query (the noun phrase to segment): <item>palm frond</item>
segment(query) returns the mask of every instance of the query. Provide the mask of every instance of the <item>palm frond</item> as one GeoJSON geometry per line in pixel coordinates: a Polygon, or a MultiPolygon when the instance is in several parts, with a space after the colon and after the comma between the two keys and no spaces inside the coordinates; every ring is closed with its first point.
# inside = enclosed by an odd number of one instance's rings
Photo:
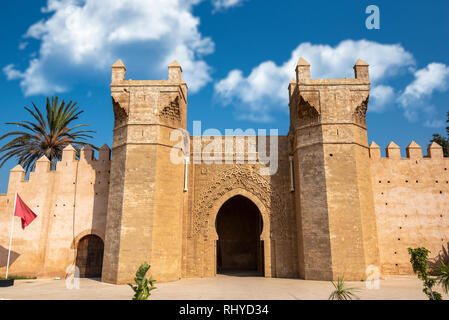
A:
{"type": "Polygon", "coordinates": [[[88,145],[96,150],[100,149],[87,141],[93,137],[94,130],[82,129],[89,126],[86,124],[73,124],[83,112],[77,105],[77,102],[70,101],[67,104],[63,99],[60,103],[58,96],[54,97],[46,97],[45,112],[43,112],[32,102],[32,107],[24,107],[27,112],[31,115],[32,120],[17,122],[8,122],[5,124],[21,128],[18,130],[11,131],[0,136],[0,140],[12,139],[0,148],[0,168],[4,163],[12,158],[16,158],[18,162],[27,171],[32,170],[37,160],[44,155],[48,157],[52,164],[53,169],[58,160],[62,159],[62,151],[68,144],[72,144],[79,154],[80,147],[88,145]]]}
{"type": "Polygon", "coordinates": [[[439,285],[441,285],[445,293],[448,294],[449,292],[449,265],[447,264],[441,263],[441,264],[437,269],[437,280],[439,285]]]}

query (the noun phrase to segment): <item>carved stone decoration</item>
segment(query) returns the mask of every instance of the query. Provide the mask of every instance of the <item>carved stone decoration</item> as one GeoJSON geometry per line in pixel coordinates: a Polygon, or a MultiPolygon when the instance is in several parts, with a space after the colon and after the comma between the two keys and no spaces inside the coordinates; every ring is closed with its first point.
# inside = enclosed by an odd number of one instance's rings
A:
{"type": "Polygon", "coordinates": [[[318,121],[320,116],[319,112],[315,106],[310,103],[307,99],[305,99],[303,95],[299,94],[299,98],[298,100],[299,102],[297,106],[298,121],[298,125],[300,126],[314,123],[318,121]]]}
{"type": "Polygon", "coordinates": [[[179,104],[179,96],[176,96],[174,100],[170,101],[168,105],[163,108],[159,115],[160,117],[164,119],[175,120],[179,121],[181,120],[181,116],[179,104]]]}
{"type": "Polygon", "coordinates": [[[361,126],[366,126],[366,115],[369,99],[369,94],[355,109],[354,113],[353,114],[353,120],[358,124],[363,125],[361,126]]]}
{"type": "Polygon", "coordinates": [[[116,127],[122,125],[126,120],[128,116],[129,112],[129,95],[130,94],[125,91],[124,92],[118,93],[113,93],[112,96],[112,100],[114,115],[114,126],[116,127]]]}
{"type": "MultiPolygon", "coordinates": [[[[199,236],[208,237],[208,231],[211,215],[215,216],[218,212],[211,212],[215,202],[227,193],[236,189],[241,189],[245,190],[258,198],[265,207],[267,216],[263,219],[269,219],[271,229],[269,233],[273,239],[287,239],[291,238],[291,232],[285,204],[281,197],[266,179],[253,170],[244,166],[238,165],[233,168],[222,172],[216,175],[204,189],[201,193],[201,197],[195,203],[193,211],[193,217],[192,236],[199,236]]],[[[265,213],[261,212],[262,216],[265,213]]]]}

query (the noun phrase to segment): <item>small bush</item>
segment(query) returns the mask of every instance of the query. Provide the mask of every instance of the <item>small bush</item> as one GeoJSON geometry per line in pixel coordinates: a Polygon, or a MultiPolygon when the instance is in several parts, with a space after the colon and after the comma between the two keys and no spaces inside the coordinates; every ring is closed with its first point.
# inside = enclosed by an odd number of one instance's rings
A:
{"type": "Polygon", "coordinates": [[[408,251],[411,256],[410,260],[414,273],[417,274],[419,279],[423,281],[423,292],[428,296],[429,300],[442,300],[441,294],[433,290],[436,283],[436,279],[431,277],[429,272],[428,259],[429,250],[423,247],[413,249],[408,247],[408,251]]]}
{"type": "Polygon", "coordinates": [[[442,286],[444,292],[447,294],[449,293],[449,264],[445,264],[443,263],[436,269],[437,271],[437,278],[438,284],[442,286]]]}
{"type": "Polygon", "coordinates": [[[338,277],[337,282],[332,281],[332,283],[335,289],[331,294],[328,299],[329,300],[347,300],[360,299],[352,292],[356,291],[356,289],[348,287],[347,288],[343,278],[339,279],[338,277]]]}
{"type": "Polygon", "coordinates": [[[157,281],[150,277],[150,279],[145,278],[148,271],[149,271],[150,267],[147,262],[144,262],[139,268],[136,273],[136,277],[134,279],[136,285],[128,284],[132,289],[135,293],[132,300],[148,300],[151,294],[150,292],[156,288],[153,284],[157,281]]]}

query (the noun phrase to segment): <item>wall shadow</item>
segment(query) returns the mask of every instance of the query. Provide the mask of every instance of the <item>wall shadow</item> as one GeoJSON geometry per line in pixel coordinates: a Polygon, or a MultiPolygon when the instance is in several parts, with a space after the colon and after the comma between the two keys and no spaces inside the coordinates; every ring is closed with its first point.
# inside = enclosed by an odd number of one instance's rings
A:
{"type": "MultiPolygon", "coordinates": [[[[8,252],[8,248],[6,248],[0,245],[0,267],[6,267],[7,263],[8,252]]],[[[12,250],[11,249],[10,258],[10,266],[15,262],[20,255],[20,254],[12,250]]]]}
{"type": "Polygon", "coordinates": [[[430,274],[432,275],[436,275],[437,273],[437,268],[442,264],[449,265],[449,242],[446,242],[446,248],[443,244],[441,248],[441,249],[437,255],[429,260],[428,262],[430,270],[430,274]]]}
{"type": "MultiPolygon", "coordinates": [[[[76,194],[75,225],[78,218],[89,213],[82,210],[79,205],[81,198],[81,193],[86,188],[90,188],[93,184],[93,200],[92,211],[91,228],[87,230],[77,230],[75,237],[72,241],[72,247],[75,251],[73,259],[75,264],[79,254],[79,248],[80,240],[91,235],[99,237],[101,239],[104,249],[108,199],[110,175],[111,151],[105,144],[98,152],[98,161],[94,156],[94,152],[90,147],[86,146],[80,156],[76,189],[76,194]],[[81,165],[86,166],[86,162],[90,169],[95,171],[94,179],[83,179],[81,165]]],[[[88,278],[100,281],[101,275],[88,278]]],[[[104,254],[102,253],[102,261],[104,254]]],[[[98,264],[98,260],[94,263],[98,264]]]]}

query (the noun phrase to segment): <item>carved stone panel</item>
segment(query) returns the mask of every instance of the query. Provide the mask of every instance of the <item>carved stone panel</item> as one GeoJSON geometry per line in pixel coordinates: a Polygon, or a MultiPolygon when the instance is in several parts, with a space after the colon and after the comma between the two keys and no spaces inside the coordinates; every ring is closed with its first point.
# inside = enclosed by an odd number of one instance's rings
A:
{"type": "Polygon", "coordinates": [[[112,95],[112,100],[114,115],[114,126],[117,127],[123,125],[126,121],[127,118],[129,114],[129,92],[125,91],[119,92],[113,92],[112,95]]]}
{"type": "Polygon", "coordinates": [[[317,92],[306,93],[298,94],[299,96],[297,101],[299,101],[297,107],[297,125],[302,126],[306,125],[313,124],[319,121],[320,114],[319,107],[319,93],[317,92]]]}
{"type": "Polygon", "coordinates": [[[199,198],[194,205],[193,214],[192,236],[199,236],[208,237],[209,223],[213,223],[211,219],[218,213],[213,211],[214,205],[221,197],[235,189],[242,189],[257,197],[266,209],[261,213],[264,220],[270,222],[270,237],[277,239],[286,239],[291,237],[289,218],[286,211],[286,205],[276,190],[273,189],[270,182],[249,167],[237,165],[233,168],[221,172],[211,179],[201,192],[199,198]]]}
{"type": "Polygon", "coordinates": [[[365,97],[364,97],[362,101],[357,105],[353,114],[353,121],[354,121],[358,124],[363,125],[361,126],[366,126],[366,115],[369,99],[369,95],[365,97]]]}
{"type": "Polygon", "coordinates": [[[159,117],[164,120],[173,120],[180,121],[181,119],[181,114],[179,101],[179,97],[178,95],[174,96],[173,94],[163,94],[161,97],[161,102],[162,108],[159,114],[159,117]]]}

